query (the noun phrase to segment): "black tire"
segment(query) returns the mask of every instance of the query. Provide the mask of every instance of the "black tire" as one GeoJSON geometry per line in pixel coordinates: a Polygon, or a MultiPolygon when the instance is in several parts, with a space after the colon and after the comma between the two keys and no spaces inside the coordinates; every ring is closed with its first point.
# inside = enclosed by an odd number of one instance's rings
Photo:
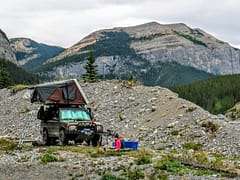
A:
{"type": "Polygon", "coordinates": [[[88,147],[89,145],[90,147],[91,141],[91,140],[87,140],[86,142],[88,147]]]}
{"type": "Polygon", "coordinates": [[[66,136],[65,130],[61,129],[63,130],[60,130],[59,135],[59,144],[62,145],[67,145],[68,144],[68,140],[66,136]]]}
{"type": "Polygon", "coordinates": [[[43,131],[42,137],[43,145],[47,146],[50,145],[50,140],[48,134],[48,132],[45,128],[43,131]]]}
{"type": "Polygon", "coordinates": [[[83,140],[79,140],[75,141],[75,144],[82,144],[83,142],[83,140]]]}
{"type": "Polygon", "coordinates": [[[56,145],[57,143],[57,138],[51,138],[50,144],[52,145],[56,145]]]}
{"type": "Polygon", "coordinates": [[[101,136],[102,135],[96,134],[95,134],[92,140],[92,146],[96,147],[97,146],[101,146],[102,141],[100,140],[102,139],[101,136]]]}

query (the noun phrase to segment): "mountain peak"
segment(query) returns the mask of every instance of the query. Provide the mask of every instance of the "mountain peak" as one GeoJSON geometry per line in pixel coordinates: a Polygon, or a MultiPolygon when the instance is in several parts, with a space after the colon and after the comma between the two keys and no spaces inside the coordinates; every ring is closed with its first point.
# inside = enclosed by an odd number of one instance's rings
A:
{"type": "Polygon", "coordinates": [[[17,60],[19,64],[27,68],[31,68],[40,65],[46,61],[44,60],[46,60],[58,54],[65,49],[59,47],[46,45],[41,43],[39,43],[31,39],[27,38],[19,37],[21,38],[14,38],[10,39],[11,46],[15,51],[17,60]]]}
{"type": "Polygon", "coordinates": [[[84,72],[83,63],[89,50],[93,49],[96,56],[96,62],[99,67],[98,71],[101,75],[118,78],[127,77],[132,73],[143,81],[147,79],[145,82],[151,85],[162,85],[164,80],[168,80],[168,83],[175,83],[185,76],[183,72],[180,79],[178,74],[174,78],[179,79],[171,81],[170,75],[164,77],[160,75],[167,68],[166,74],[171,71],[176,73],[178,69],[190,72],[195,77],[202,78],[214,74],[218,75],[240,73],[240,66],[239,62],[240,56],[240,51],[231,47],[229,44],[219,40],[202,30],[192,28],[183,23],[165,24],[160,24],[156,22],[150,22],[144,24],[127,27],[118,27],[111,29],[105,29],[96,31],[90,34],[74,45],[52,59],[48,60],[48,63],[60,60],[59,74],[54,72],[54,77],[62,76],[64,77],[73,76],[77,77],[81,76],[81,72],[84,72]],[[69,72],[62,69],[69,67],[69,72]],[[196,72],[196,69],[201,71],[203,72],[196,72]],[[105,68],[104,64],[108,65],[105,68]],[[188,69],[190,67],[195,69],[188,69]],[[209,74],[202,74],[204,73],[211,73],[209,74]],[[74,66],[72,65],[74,61],[74,66]],[[153,79],[148,79],[150,77],[153,79]]]}

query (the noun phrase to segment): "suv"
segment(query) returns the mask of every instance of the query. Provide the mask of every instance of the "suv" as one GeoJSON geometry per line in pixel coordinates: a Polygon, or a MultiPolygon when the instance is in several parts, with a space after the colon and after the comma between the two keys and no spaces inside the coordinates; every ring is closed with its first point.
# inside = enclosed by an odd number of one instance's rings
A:
{"type": "Polygon", "coordinates": [[[55,144],[58,139],[60,145],[67,145],[69,140],[74,140],[75,143],[82,143],[84,140],[88,145],[93,144],[91,145],[95,146],[101,145],[101,134],[103,131],[103,126],[98,121],[94,119],[90,109],[85,108],[84,106],[74,105],[61,105],[52,104],[54,105],[49,105],[45,107],[41,106],[38,112],[38,117],[41,121],[41,127],[40,131],[43,139],[43,144],[46,145],[55,144]]]}

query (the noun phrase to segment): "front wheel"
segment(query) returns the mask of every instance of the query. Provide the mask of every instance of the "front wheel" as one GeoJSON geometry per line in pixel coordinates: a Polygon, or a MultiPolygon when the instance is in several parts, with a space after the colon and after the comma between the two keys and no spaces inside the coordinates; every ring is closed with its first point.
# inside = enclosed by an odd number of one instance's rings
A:
{"type": "Polygon", "coordinates": [[[68,144],[68,140],[66,136],[65,130],[60,130],[59,135],[59,141],[60,145],[67,145],[68,144]]]}
{"type": "Polygon", "coordinates": [[[95,134],[92,140],[92,144],[94,147],[99,146],[101,146],[102,142],[102,138],[101,135],[97,134],[95,134]]]}

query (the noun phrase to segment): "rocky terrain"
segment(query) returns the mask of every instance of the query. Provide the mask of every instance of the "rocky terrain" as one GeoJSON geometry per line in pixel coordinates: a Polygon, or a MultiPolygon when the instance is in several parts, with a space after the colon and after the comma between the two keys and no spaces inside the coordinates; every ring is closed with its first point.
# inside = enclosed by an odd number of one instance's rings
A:
{"type": "Polygon", "coordinates": [[[14,53],[12,47],[11,49],[10,43],[5,33],[0,29],[0,59],[4,58],[16,64],[17,64],[16,57],[14,53]]]}
{"type": "MultiPolygon", "coordinates": [[[[101,156],[105,151],[101,148],[86,149],[84,153],[80,150],[87,148],[83,146],[72,146],[66,147],[60,150],[61,147],[31,147],[30,150],[14,151],[9,154],[0,153],[0,161],[1,165],[0,170],[1,178],[6,179],[34,179],[37,177],[40,179],[100,179],[107,172],[117,176],[120,173],[126,172],[126,167],[133,171],[139,170],[145,174],[141,179],[152,179],[154,173],[164,173],[163,171],[155,172],[156,168],[155,163],[165,155],[174,152],[183,152],[175,154],[175,158],[179,158],[183,160],[190,159],[198,155],[194,153],[201,153],[200,157],[204,158],[206,154],[211,155],[208,162],[215,162],[211,168],[215,167],[224,168],[228,170],[234,170],[234,173],[239,174],[240,165],[239,148],[240,139],[239,135],[240,129],[240,124],[236,121],[231,121],[222,115],[213,115],[192,103],[183,99],[178,98],[178,95],[165,88],[157,86],[153,87],[138,86],[130,87],[126,82],[114,81],[100,81],[102,82],[88,84],[81,82],[82,87],[89,100],[89,106],[93,109],[96,119],[100,120],[104,125],[105,129],[111,129],[123,136],[125,140],[138,141],[139,151],[134,152],[135,156],[123,154],[122,156],[101,156]],[[154,154],[151,164],[136,165],[136,156],[142,156],[137,153],[154,154]],[[40,160],[45,152],[52,152],[62,160],[55,162],[42,164],[40,160]],[[201,151],[189,150],[184,150],[187,144],[201,145],[201,151]],[[213,154],[225,157],[219,166],[214,159],[213,154]],[[78,148],[78,150],[70,148],[78,148]]],[[[31,104],[29,98],[30,90],[25,89],[14,94],[11,89],[2,89],[0,92],[0,135],[5,138],[14,140],[19,138],[24,126],[29,119],[33,118],[30,129],[27,133],[26,140],[40,139],[39,126],[40,121],[36,119],[36,114],[40,104],[31,104]]],[[[217,172],[210,175],[194,176],[192,171],[182,175],[187,179],[217,179],[221,177],[217,172]]],[[[111,145],[111,137],[109,141],[104,136],[103,143],[104,147],[108,149],[111,145]]],[[[178,173],[170,173],[168,179],[176,179],[180,178],[178,173]]],[[[195,163],[194,158],[190,163],[195,163]]]]}

